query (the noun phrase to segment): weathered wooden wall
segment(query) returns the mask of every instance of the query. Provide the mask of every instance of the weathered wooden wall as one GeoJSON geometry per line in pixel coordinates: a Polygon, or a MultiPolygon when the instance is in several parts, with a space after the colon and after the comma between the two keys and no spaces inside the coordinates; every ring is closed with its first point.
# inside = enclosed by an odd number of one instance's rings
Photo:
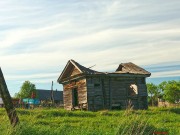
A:
{"type": "Polygon", "coordinates": [[[88,110],[93,110],[93,111],[105,109],[109,109],[109,96],[110,98],[109,93],[109,82],[107,78],[95,77],[88,77],[87,80],[87,88],[88,104],[88,110]]]}
{"type": "MultiPolygon", "coordinates": [[[[63,85],[64,89],[63,95],[64,97],[64,105],[65,109],[70,110],[73,108],[73,104],[72,91],[75,88],[77,88],[78,94],[78,98],[79,104],[87,103],[88,110],[95,111],[105,109],[124,109],[128,107],[128,105],[132,105],[134,109],[147,109],[148,105],[147,100],[147,90],[145,80],[145,78],[141,77],[131,77],[123,76],[125,77],[119,76],[120,77],[104,76],[89,76],[87,77],[82,79],[69,81],[68,83],[63,85]],[[130,92],[130,86],[133,84],[137,85],[138,90],[138,94],[132,96],[130,92]]],[[[73,72],[71,73],[75,75],[79,73],[79,71],[75,68],[73,72]]]]}
{"type": "Polygon", "coordinates": [[[127,101],[128,89],[127,83],[131,82],[130,81],[130,79],[128,78],[116,77],[112,77],[111,80],[111,106],[112,110],[114,108],[126,108],[127,101]]]}
{"type": "Polygon", "coordinates": [[[134,109],[146,109],[147,107],[147,90],[145,82],[145,78],[139,77],[114,77],[112,78],[111,79],[111,85],[112,105],[111,103],[112,107],[117,105],[120,104],[121,108],[124,109],[129,105],[133,106],[134,109]],[[132,96],[130,92],[130,88],[131,84],[135,84],[136,85],[138,90],[138,94],[132,96]]]}
{"type": "Polygon", "coordinates": [[[80,72],[77,68],[74,67],[72,71],[71,76],[73,76],[81,73],[80,72]]]}
{"type": "Polygon", "coordinates": [[[145,82],[145,78],[139,77],[104,77],[92,76],[87,78],[87,86],[88,106],[88,110],[93,110],[93,111],[105,109],[113,109],[118,108],[125,109],[129,105],[129,101],[131,102],[131,106],[133,106],[135,110],[136,109],[147,109],[147,90],[145,82]],[[134,96],[131,96],[129,92],[131,83],[132,84],[136,84],[138,88],[138,94],[134,96]]]}
{"type": "Polygon", "coordinates": [[[72,94],[72,90],[75,88],[77,88],[78,94],[78,98],[79,104],[86,103],[87,103],[87,92],[86,83],[86,79],[82,79],[80,80],[72,81],[72,83],[68,83],[63,85],[64,93],[63,91],[64,104],[64,108],[68,110],[71,110],[73,107],[72,94]]]}

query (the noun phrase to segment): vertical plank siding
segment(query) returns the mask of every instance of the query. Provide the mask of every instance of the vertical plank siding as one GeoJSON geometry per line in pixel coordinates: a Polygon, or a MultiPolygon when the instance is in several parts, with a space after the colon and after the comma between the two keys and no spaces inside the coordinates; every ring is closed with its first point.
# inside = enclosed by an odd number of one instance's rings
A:
{"type": "Polygon", "coordinates": [[[73,108],[72,91],[75,88],[77,88],[78,94],[78,98],[79,104],[86,103],[87,103],[87,90],[86,83],[86,79],[80,79],[82,80],[77,80],[75,81],[77,82],[73,83],[64,84],[63,87],[64,93],[63,91],[64,104],[64,108],[67,110],[71,110],[73,108]]]}
{"type": "Polygon", "coordinates": [[[147,109],[148,104],[147,103],[147,90],[146,85],[144,81],[145,78],[129,77],[114,77],[108,78],[110,77],[94,77],[92,76],[87,78],[87,88],[88,106],[88,110],[97,111],[97,110],[108,109],[116,109],[118,108],[125,109],[130,105],[135,109],[147,109]],[[129,93],[130,85],[133,84],[137,85],[138,90],[138,94],[133,96],[130,96],[129,93]],[[100,86],[95,86],[98,84],[100,84],[100,86]]]}
{"type": "Polygon", "coordinates": [[[64,108],[70,111],[73,107],[72,89],[77,88],[78,92],[78,98],[79,104],[87,103],[87,110],[95,111],[105,109],[125,109],[130,105],[135,109],[147,109],[148,105],[147,100],[147,90],[146,85],[142,78],[130,77],[95,77],[91,76],[83,79],[77,80],[74,83],[72,80],[68,83],[63,85],[64,89],[63,95],[64,101],[64,108]],[[136,84],[138,89],[138,94],[132,97],[129,93],[130,85],[132,84],[136,84]]]}
{"type": "Polygon", "coordinates": [[[76,68],[74,67],[72,72],[71,75],[72,76],[79,74],[80,74],[80,71],[76,68]]]}
{"type": "Polygon", "coordinates": [[[72,89],[71,84],[65,84],[67,85],[63,85],[63,94],[64,104],[64,108],[67,110],[71,110],[72,106],[72,101],[73,103],[72,96],[72,89]]]}

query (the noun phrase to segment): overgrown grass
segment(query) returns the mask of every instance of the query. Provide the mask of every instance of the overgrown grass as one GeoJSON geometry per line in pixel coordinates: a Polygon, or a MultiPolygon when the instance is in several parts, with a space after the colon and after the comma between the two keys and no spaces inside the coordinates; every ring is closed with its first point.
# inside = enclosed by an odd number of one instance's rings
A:
{"type": "Polygon", "coordinates": [[[9,123],[6,113],[4,109],[0,109],[0,135],[151,135],[155,132],[166,132],[171,135],[179,135],[180,133],[179,129],[180,125],[180,108],[151,108],[147,110],[132,110],[110,111],[106,110],[97,112],[79,111],[66,111],[62,109],[40,109],[28,110],[18,109],[17,112],[20,119],[20,124],[14,129],[12,129],[9,123]]]}

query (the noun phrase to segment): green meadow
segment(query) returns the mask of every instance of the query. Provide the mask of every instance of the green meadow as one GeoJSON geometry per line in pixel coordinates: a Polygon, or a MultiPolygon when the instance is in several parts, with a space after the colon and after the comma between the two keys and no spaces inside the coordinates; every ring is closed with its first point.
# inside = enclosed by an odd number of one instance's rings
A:
{"type": "Polygon", "coordinates": [[[161,133],[171,135],[180,135],[180,108],[152,108],[152,107],[147,110],[131,110],[109,111],[107,110],[95,112],[83,111],[68,111],[60,109],[37,108],[33,110],[17,109],[17,111],[20,121],[19,125],[14,129],[10,126],[8,118],[4,109],[0,109],[0,135],[149,135],[161,133]]]}

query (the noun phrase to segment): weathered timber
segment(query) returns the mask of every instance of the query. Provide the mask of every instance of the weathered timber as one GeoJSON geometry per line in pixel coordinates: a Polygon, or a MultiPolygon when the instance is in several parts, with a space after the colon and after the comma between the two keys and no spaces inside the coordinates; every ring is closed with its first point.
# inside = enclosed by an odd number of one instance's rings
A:
{"type": "Polygon", "coordinates": [[[14,128],[18,123],[19,121],[19,119],[17,115],[16,111],[13,105],[12,100],[7,87],[3,74],[1,68],[0,69],[0,94],[3,100],[4,105],[8,116],[11,124],[14,128]]]}
{"type": "Polygon", "coordinates": [[[83,104],[87,103],[87,94],[86,85],[86,81],[84,78],[83,80],[79,80],[78,82],[78,79],[74,85],[74,83],[72,84],[66,84],[63,86],[64,88],[63,87],[64,91],[63,93],[64,97],[63,95],[64,99],[64,105],[65,109],[70,110],[71,110],[75,107],[77,107],[73,105],[73,97],[72,90],[75,88],[77,88],[78,98],[78,104],[83,104]]]}
{"type": "Polygon", "coordinates": [[[71,76],[73,76],[81,73],[80,72],[77,68],[74,67],[73,72],[72,70],[71,76]]]}
{"type": "Polygon", "coordinates": [[[65,109],[71,110],[76,107],[77,109],[77,101],[80,107],[82,104],[86,104],[86,109],[88,110],[95,111],[105,109],[125,109],[131,105],[135,109],[147,109],[148,105],[147,104],[147,91],[146,82],[145,78],[150,76],[151,74],[147,71],[136,65],[132,63],[123,63],[119,65],[118,69],[114,72],[110,73],[104,72],[99,72],[85,67],[81,65],[73,60],[69,60],[66,66],[58,79],[59,83],[63,84],[64,94],[64,105],[65,109]],[[74,91],[78,91],[75,94],[74,91]]]}

